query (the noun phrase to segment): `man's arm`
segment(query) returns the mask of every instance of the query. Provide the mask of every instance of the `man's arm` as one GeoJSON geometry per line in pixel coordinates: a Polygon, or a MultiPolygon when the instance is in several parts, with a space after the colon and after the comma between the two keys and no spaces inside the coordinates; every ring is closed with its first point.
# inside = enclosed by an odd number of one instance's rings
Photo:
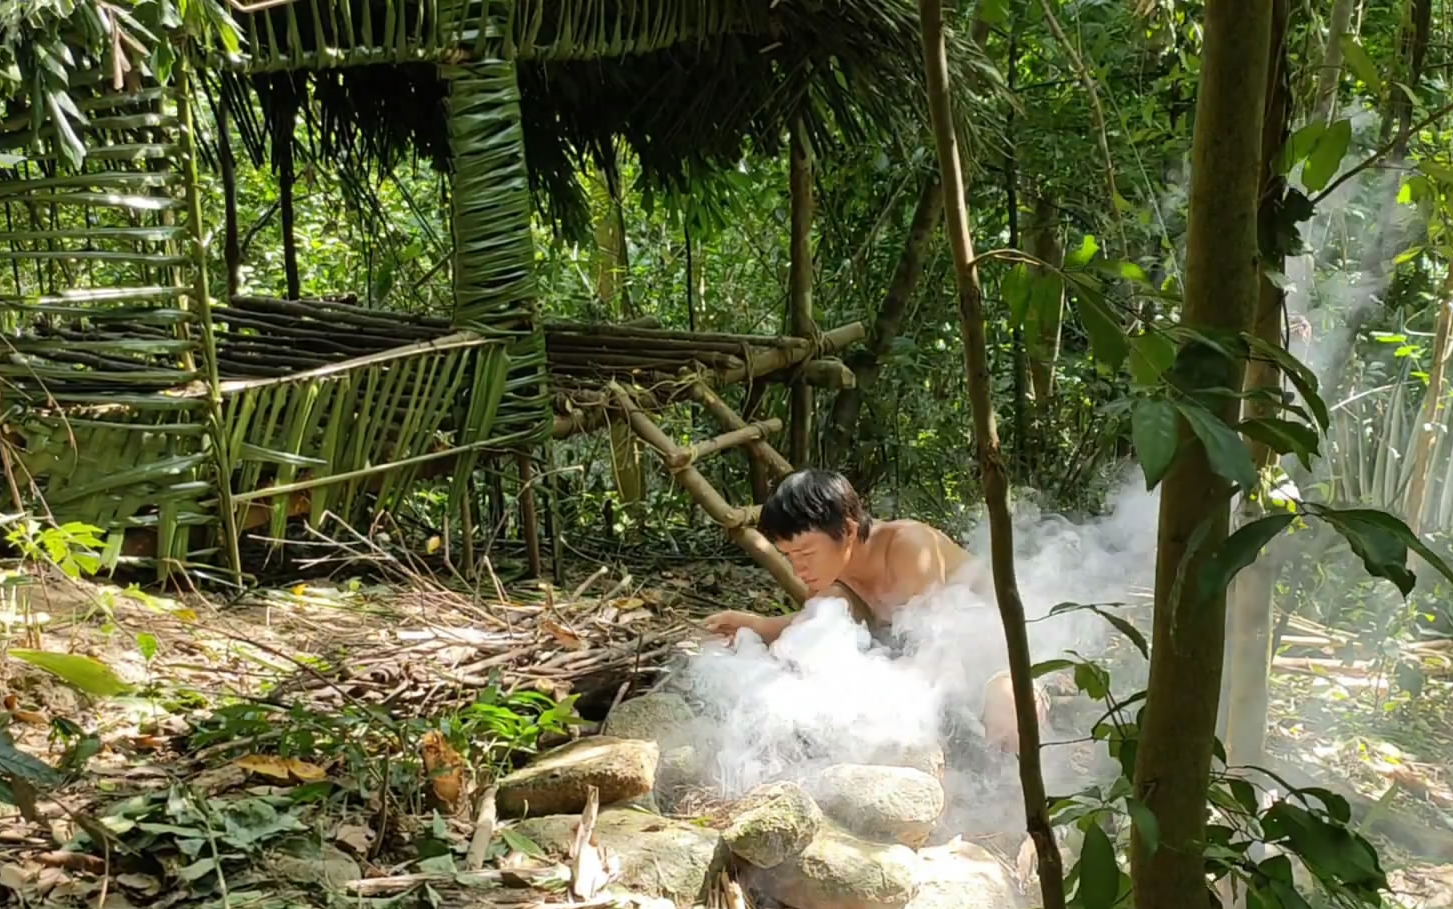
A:
{"type": "MultiPolygon", "coordinates": [[[[742,615],[751,621],[743,627],[749,627],[759,635],[765,643],[769,645],[776,641],[785,630],[802,615],[802,610],[774,616],[763,616],[743,613],[742,615]]],[[[850,614],[856,621],[865,622],[870,616],[864,603],[848,588],[840,583],[834,583],[825,590],[809,599],[838,597],[848,601],[850,614]]]]}

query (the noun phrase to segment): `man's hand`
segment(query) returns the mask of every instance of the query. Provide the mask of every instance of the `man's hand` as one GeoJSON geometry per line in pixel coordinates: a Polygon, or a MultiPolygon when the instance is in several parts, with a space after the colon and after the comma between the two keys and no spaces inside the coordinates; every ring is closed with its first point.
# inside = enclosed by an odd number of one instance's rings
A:
{"type": "Polygon", "coordinates": [[[760,622],[761,617],[743,611],[731,610],[716,613],[708,617],[704,623],[707,631],[711,633],[725,638],[729,641],[733,641],[738,630],[744,628],[750,629],[761,635],[760,622]]]}

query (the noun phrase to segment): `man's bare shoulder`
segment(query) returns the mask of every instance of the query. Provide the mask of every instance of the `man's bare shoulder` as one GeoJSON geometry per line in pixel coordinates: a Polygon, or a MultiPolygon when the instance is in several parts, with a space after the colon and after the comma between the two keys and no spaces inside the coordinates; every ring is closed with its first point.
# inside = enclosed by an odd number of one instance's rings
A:
{"type": "Polygon", "coordinates": [[[941,551],[968,554],[965,550],[945,533],[930,525],[919,521],[908,519],[901,519],[884,522],[884,529],[890,532],[889,542],[896,548],[921,547],[932,547],[941,551]]]}

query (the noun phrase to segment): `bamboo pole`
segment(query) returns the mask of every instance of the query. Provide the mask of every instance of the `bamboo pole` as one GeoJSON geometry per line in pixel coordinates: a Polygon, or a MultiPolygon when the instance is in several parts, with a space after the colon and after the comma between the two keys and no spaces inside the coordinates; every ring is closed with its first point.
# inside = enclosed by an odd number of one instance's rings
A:
{"type": "MultiPolygon", "coordinates": [[[[729,504],[695,467],[688,465],[681,469],[672,471],[673,478],[713,520],[725,529],[729,537],[763,567],[797,603],[802,604],[807,598],[806,586],[793,572],[788,562],[759,531],[748,525],[746,512],[729,504]]],[[[627,414],[632,427],[639,436],[668,462],[681,451],[617,383],[611,383],[611,390],[620,409],[627,414]]]]}
{"type": "MultiPolygon", "coordinates": [[[[814,161],[803,118],[799,116],[793,122],[789,146],[790,226],[789,303],[790,329],[796,336],[806,336],[816,332],[812,312],[812,298],[814,271],[811,238],[814,211],[813,181],[814,161]]],[[[789,387],[790,425],[788,444],[790,458],[797,464],[806,464],[811,446],[813,415],[813,386],[795,376],[789,387]]]]}
{"type": "MultiPolygon", "coordinates": [[[[693,385],[692,394],[722,426],[729,430],[740,430],[749,425],[704,382],[698,381],[693,385]]],[[[771,445],[763,437],[748,443],[748,451],[773,474],[773,479],[778,479],[792,472],[793,466],[771,445]]]]}
{"type": "Polygon", "coordinates": [[[185,54],[179,68],[180,83],[178,95],[179,112],[182,123],[182,137],[189,222],[189,250],[194,260],[194,284],[192,290],[200,319],[204,359],[207,372],[207,404],[214,463],[217,471],[218,509],[226,554],[236,583],[242,583],[242,565],[232,486],[234,466],[223,422],[222,392],[206,267],[206,255],[202,234],[202,207],[196,156],[195,122],[189,90],[190,63],[185,54]]]}
{"type": "Polygon", "coordinates": [[[521,528],[526,547],[528,567],[532,578],[539,578],[542,574],[542,568],[538,521],[533,485],[533,466],[530,456],[527,452],[520,452],[516,455],[520,485],[519,500],[521,528]]]}
{"type": "Polygon", "coordinates": [[[781,432],[782,426],[781,419],[769,418],[694,444],[687,448],[680,449],[668,459],[668,466],[673,470],[678,470],[697,462],[713,454],[764,439],[771,433],[781,432]]]}

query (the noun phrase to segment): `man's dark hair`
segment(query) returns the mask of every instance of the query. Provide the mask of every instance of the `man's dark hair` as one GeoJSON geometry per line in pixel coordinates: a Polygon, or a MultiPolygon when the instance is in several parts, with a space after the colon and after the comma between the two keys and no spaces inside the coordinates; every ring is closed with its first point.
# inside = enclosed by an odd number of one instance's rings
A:
{"type": "Polygon", "coordinates": [[[811,468],[804,468],[789,474],[780,481],[762,507],[758,527],[767,539],[774,542],[789,539],[805,532],[819,531],[838,541],[845,539],[849,519],[857,523],[857,535],[860,540],[867,540],[871,522],[856,491],[844,476],[834,471],[811,468]]]}

